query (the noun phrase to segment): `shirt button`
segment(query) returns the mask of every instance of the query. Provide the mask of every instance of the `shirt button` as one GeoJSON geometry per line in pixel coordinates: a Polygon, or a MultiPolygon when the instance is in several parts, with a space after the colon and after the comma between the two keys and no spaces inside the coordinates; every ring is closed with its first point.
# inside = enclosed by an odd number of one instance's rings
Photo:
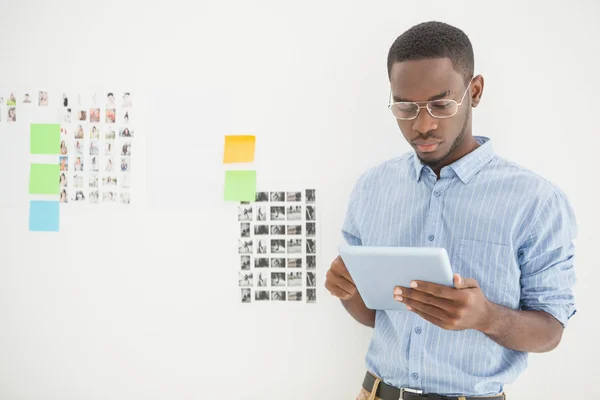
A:
{"type": "Polygon", "coordinates": [[[417,327],[415,330],[415,331],[417,334],[421,334],[422,330],[421,327],[417,327]]]}
{"type": "Polygon", "coordinates": [[[435,238],[436,237],[432,234],[428,236],[428,240],[431,241],[433,241],[435,238]]]}
{"type": "Polygon", "coordinates": [[[417,380],[419,377],[420,376],[416,373],[413,373],[412,376],[413,379],[417,380]]]}
{"type": "Polygon", "coordinates": [[[434,196],[438,197],[442,194],[438,191],[435,191],[434,194],[434,196]]]}

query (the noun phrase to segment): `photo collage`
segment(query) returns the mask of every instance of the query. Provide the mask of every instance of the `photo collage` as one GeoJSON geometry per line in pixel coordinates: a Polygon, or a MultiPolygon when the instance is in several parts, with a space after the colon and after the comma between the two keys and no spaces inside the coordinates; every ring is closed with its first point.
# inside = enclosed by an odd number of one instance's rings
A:
{"type": "Polygon", "coordinates": [[[18,110],[21,110],[26,107],[48,107],[48,91],[42,91],[18,93],[14,91],[10,91],[0,90],[0,123],[6,123],[8,124],[17,122],[18,114],[18,110]]]}
{"type": "Polygon", "coordinates": [[[239,226],[237,271],[242,303],[261,302],[297,302],[316,303],[317,230],[316,221],[316,197],[315,188],[297,192],[257,192],[255,202],[240,202],[238,206],[238,220],[239,226]]]}

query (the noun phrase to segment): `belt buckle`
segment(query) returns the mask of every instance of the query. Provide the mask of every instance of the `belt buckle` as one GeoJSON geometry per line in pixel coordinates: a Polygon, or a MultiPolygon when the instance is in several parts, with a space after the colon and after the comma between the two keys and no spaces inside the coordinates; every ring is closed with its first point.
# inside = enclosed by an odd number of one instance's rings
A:
{"type": "Polygon", "coordinates": [[[404,393],[407,392],[418,394],[422,394],[424,392],[421,390],[406,388],[402,387],[401,389],[400,387],[400,396],[399,400],[403,400],[404,398],[404,393]]]}

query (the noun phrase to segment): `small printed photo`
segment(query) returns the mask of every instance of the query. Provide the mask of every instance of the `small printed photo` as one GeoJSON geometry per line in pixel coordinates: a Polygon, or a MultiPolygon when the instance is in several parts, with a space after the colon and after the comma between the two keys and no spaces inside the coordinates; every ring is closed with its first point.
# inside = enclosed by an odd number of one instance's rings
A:
{"type": "Polygon", "coordinates": [[[278,254],[285,253],[286,251],[286,246],[285,239],[271,239],[271,253],[274,254],[278,254]]]}
{"type": "Polygon", "coordinates": [[[100,105],[99,98],[97,97],[99,97],[98,93],[94,92],[91,96],[91,104],[96,105],[100,105]]]}
{"type": "Polygon", "coordinates": [[[105,122],[110,124],[114,124],[116,121],[116,110],[113,108],[107,108],[105,112],[105,122]]]}
{"type": "Polygon", "coordinates": [[[97,156],[92,156],[90,166],[90,171],[97,172],[99,171],[99,157],[97,156]]]}
{"type": "Polygon", "coordinates": [[[287,195],[286,200],[289,202],[297,202],[301,201],[302,197],[302,193],[300,192],[287,192],[287,195]]]}
{"type": "Polygon", "coordinates": [[[122,189],[123,188],[129,189],[131,186],[130,179],[131,181],[130,174],[131,173],[122,173],[121,176],[120,181],[122,189]]]}
{"type": "Polygon", "coordinates": [[[302,233],[302,225],[288,225],[287,230],[287,234],[290,235],[301,235],[302,233]]]}
{"type": "Polygon", "coordinates": [[[238,221],[251,221],[252,219],[252,206],[250,205],[241,205],[239,206],[238,207],[238,221]]]}
{"type": "Polygon", "coordinates": [[[255,268],[268,268],[269,266],[269,259],[265,257],[258,257],[256,258],[255,259],[255,268]]]}
{"type": "Polygon", "coordinates": [[[244,303],[251,303],[251,289],[247,288],[242,288],[241,291],[241,302],[244,303]]]}
{"type": "Polygon", "coordinates": [[[60,171],[68,171],[68,156],[59,156],[59,167],[60,171]]]}
{"type": "Polygon", "coordinates": [[[121,192],[120,195],[120,203],[123,204],[130,204],[130,193],[128,192],[121,192]]]}
{"type": "Polygon", "coordinates": [[[252,287],[253,285],[253,276],[252,272],[238,272],[239,276],[239,286],[248,287],[252,287]]]}
{"type": "Polygon", "coordinates": [[[121,156],[130,156],[131,154],[131,142],[127,142],[125,143],[124,143],[121,149],[121,156]]]}
{"type": "Polygon", "coordinates": [[[316,287],[316,276],[315,272],[307,272],[306,275],[307,279],[306,280],[306,286],[309,287],[316,287]]]}
{"type": "Polygon", "coordinates": [[[242,255],[244,256],[240,256],[240,266],[241,270],[250,270],[251,268],[251,257],[246,255],[242,255]]]}
{"type": "Polygon", "coordinates": [[[74,145],[76,155],[83,155],[83,147],[84,143],[83,140],[79,139],[75,141],[75,147],[74,145]]]}
{"type": "Polygon", "coordinates": [[[315,203],[316,199],[315,194],[316,196],[315,189],[306,189],[306,202],[309,203],[315,203]]]}
{"type": "Polygon", "coordinates": [[[60,193],[60,203],[68,203],[68,197],[66,189],[62,189],[60,193]]]}
{"type": "Polygon", "coordinates": [[[16,122],[17,118],[16,111],[16,107],[12,107],[8,109],[8,119],[7,117],[8,122],[16,122]]]}
{"type": "Polygon", "coordinates": [[[287,219],[290,220],[301,220],[302,218],[302,206],[300,205],[292,205],[287,208],[287,219]]]}
{"type": "Polygon", "coordinates": [[[123,110],[121,123],[127,124],[130,122],[131,114],[131,110],[130,110],[126,109],[128,110],[123,110]]]}
{"type": "Polygon", "coordinates": [[[294,254],[301,253],[302,251],[302,239],[290,239],[287,241],[287,245],[288,253],[290,254],[294,254]]]}
{"type": "Polygon", "coordinates": [[[250,223],[241,223],[240,226],[240,236],[244,238],[246,238],[250,237],[250,223]]]}
{"type": "Polygon", "coordinates": [[[257,221],[266,221],[267,219],[267,206],[261,206],[263,205],[256,207],[257,212],[256,219],[257,217],[257,221]]]}
{"type": "Polygon", "coordinates": [[[69,96],[68,94],[63,92],[62,95],[62,99],[61,106],[65,108],[69,106],[69,96]]]}
{"type": "Polygon", "coordinates": [[[268,225],[254,225],[254,234],[257,235],[268,235],[269,233],[269,229],[268,225]]]}
{"type": "Polygon", "coordinates": [[[106,107],[109,108],[116,108],[115,96],[113,92],[108,92],[106,98],[106,107]]]}
{"type": "Polygon", "coordinates": [[[60,174],[59,182],[59,186],[62,187],[67,187],[68,185],[68,181],[67,176],[64,172],[60,174]]]}
{"type": "Polygon", "coordinates": [[[287,261],[288,268],[302,268],[302,258],[289,258],[287,261]]]}
{"type": "Polygon", "coordinates": [[[99,180],[98,174],[90,174],[88,180],[88,186],[91,188],[98,188],[99,180]]]}
{"type": "Polygon", "coordinates": [[[109,141],[105,142],[105,148],[104,155],[107,156],[112,156],[114,153],[114,141],[110,140],[112,141],[109,141]]]}
{"type": "Polygon", "coordinates": [[[271,275],[271,286],[273,287],[282,286],[286,286],[286,276],[285,272],[272,272],[271,275]]]}
{"type": "Polygon", "coordinates": [[[286,229],[285,225],[271,225],[271,235],[285,235],[286,229]]]}
{"type": "Polygon", "coordinates": [[[316,289],[307,289],[307,303],[315,303],[316,301],[316,289]]]}
{"type": "Polygon", "coordinates": [[[109,127],[105,133],[105,139],[108,140],[113,140],[116,138],[116,134],[114,130],[113,129],[109,127]]]}
{"type": "Polygon", "coordinates": [[[286,266],[286,259],[284,258],[271,258],[271,268],[285,268],[286,266]]]}
{"type": "Polygon", "coordinates": [[[241,254],[252,254],[252,249],[253,243],[251,239],[238,239],[238,253],[241,254]]]}
{"type": "Polygon", "coordinates": [[[314,222],[310,222],[306,223],[306,236],[310,237],[314,237],[316,234],[316,223],[314,222]]]}
{"type": "Polygon", "coordinates": [[[284,291],[271,291],[271,300],[276,301],[285,301],[286,299],[286,292],[284,291]]]}
{"type": "Polygon", "coordinates": [[[120,171],[123,172],[129,172],[131,169],[131,157],[121,157],[120,171]]]}
{"type": "Polygon", "coordinates": [[[62,108],[60,109],[59,110],[59,117],[61,122],[68,124],[70,124],[72,120],[72,113],[71,108],[62,108]]]}
{"type": "Polygon", "coordinates": [[[259,239],[258,241],[257,239],[256,253],[259,254],[267,254],[268,249],[267,246],[267,240],[265,239],[259,239]]]}
{"type": "Polygon", "coordinates": [[[281,202],[285,201],[285,193],[283,192],[270,192],[270,201],[273,202],[281,202]]]}
{"type": "Polygon", "coordinates": [[[256,192],[255,198],[256,202],[268,202],[269,199],[268,192],[256,192]]]}
{"type": "Polygon", "coordinates": [[[84,139],[85,134],[83,128],[84,127],[80,124],[79,124],[76,129],[74,134],[74,138],[77,139],[84,139]]]}
{"type": "Polygon", "coordinates": [[[100,133],[98,127],[94,125],[90,131],[90,138],[93,139],[99,139],[100,135],[100,133]]]}
{"type": "Polygon", "coordinates": [[[114,172],[114,164],[112,158],[108,158],[103,168],[105,172],[114,172]]]}
{"type": "Polygon", "coordinates": [[[283,206],[271,206],[271,210],[270,215],[271,213],[270,219],[273,221],[281,220],[279,221],[285,220],[285,207],[283,206]]]}
{"type": "Polygon", "coordinates": [[[90,122],[93,123],[99,123],[100,121],[100,109],[98,108],[91,108],[89,112],[90,118],[90,122]]]}
{"type": "Polygon", "coordinates": [[[316,269],[316,256],[314,255],[307,255],[306,258],[306,268],[312,270],[316,269]]]}
{"type": "Polygon", "coordinates": [[[266,287],[268,284],[268,273],[264,272],[257,272],[256,279],[257,277],[256,282],[258,287],[266,287]]]}
{"type": "Polygon", "coordinates": [[[87,121],[87,111],[85,110],[79,110],[77,114],[77,120],[80,121],[87,121]]]}
{"type": "Polygon", "coordinates": [[[102,184],[105,186],[111,186],[116,187],[117,185],[117,177],[111,176],[106,176],[102,178],[102,184]]]}
{"type": "Polygon", "coordinates": [[[83,159],[83,158],[79,156],[75,158],[74,167],[74,171],[83,171],[84,166],[83,159]]]}
{"type": "Polygon", "coordinates": [[[315,221],[316,219],[316,215],[315,206],[306,206],[306,220],[309,221],[315,221]]]}
{"type": "Polygon", "coordinates": [[[259,290],[255,291],[255,300],[258,301],[268,301],[269,299],[269,291],[267,290],[259,290]]]}
{"type": "MultiPolygon", "coordinates": [[[[84,202],[85,200],[85,196],[83,191],[82,190],[78,190],[74,192],[76,193],[72,199],[75,202],[84,202]]],[[[90,201],[91,203],[91,200],[90,201]]]]}
{"type": "Polygon", "coordinates": [[[302,286],[302,272],[289,272],[287,278],[289,288],[290,287],[298,286],[302,286]]]}
{"type": "Polygon", "coordinates": [[[24,95],[23,104],[30,104],[32,103],[31,98],[31,97],[30,93],[25,93],[24,95]]]}
{"type": "Polygon", "coordinates": [[[94,190],[90,192],[89,196],[89,200],[90,204],[98,204],[99,202],[99,192],[98,190],[94,190]]]}
{"type": "Polygon", "coordinates": [[[60,154],[62,155],[66,155],[68,154],[68,150],[67,145],[65,140],[61,140],[60,147],[60,154]]]}
{"type": "Polygon", "coordinates": [[[38,104],[38,106],[48,106],[48,92],[46,91],[39,91],[38,104]]]}
{"type": "Polygon", "coordinates": [[[302,301],[302,291],[288,291],[288,301],[302,301]]]}
{"type": "Polygon", "coordinates": [[[133,137],[133,131],[132,131],[127,127],[123,128],[120,128],[119,131],[119,136],[122,137],[133,137]]]}
{"type": "Polygon", "coordinates": [[[10,93],[10,94],[7,98],[6,106],[16,106],[17,104],[16,96],[15,93],[10,93]]]}
{"type": "Polygon", "coordinates": [[[125,92],[122,97],[123,98],[122,107],[131,107],[132,105],[131,95],[129,92],[125,92]]]}
{"type": "Polygon", "coordinates": [[[316,252],[316,241],[313,239],[306,239],[306,253],[309,254],[315,254],[316,252]]]}
{"type": "Polygon", "coordinates": [[[61,137],[67,137],[68,135],[68,128],[63,126],[61,126],[60,133],[61,137]]]}
{"type": "Polygon", "coordinates": [[[84,186],[84,179],[82,174],[75,174],[73,177],[73,186],[76,188],[83,188],[84,186]]]}
{"type": "Polygon", "coordinates": [[[102,199],[103,203],[115,203],[116,201],[116,193],[112,191],[104,191],[102,194],[102,199]]]}

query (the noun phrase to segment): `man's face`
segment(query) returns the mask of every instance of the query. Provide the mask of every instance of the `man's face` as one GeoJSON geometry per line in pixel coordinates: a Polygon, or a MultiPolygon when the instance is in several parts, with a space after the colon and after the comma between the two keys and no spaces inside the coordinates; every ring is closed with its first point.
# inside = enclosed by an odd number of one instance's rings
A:
{"type": "MultiPolygon", "coordinates": [[[[478,100],[471,102],[471,92],[478,93],[474,85],[479,85],[479,76],[471,85],[455,115],[449,118],[433,118],[426,108],[421,108],[417,117],[412,120],[397,120],[398,124],[403,135],[410,145],[414,148],[417,155],[424,163],[434,168],[445,161],[454,161],[452,157],[466,149],[471,144],[463,139],[471,137],[470,114],[470,108],[477,105],[478,100]]],[[[450,60],[446,58],[408,61],[396,63],[392,67],[390,80],[392,92],[392,101],[413,101],[424,107],[427,100],[442,99],[452,99],[459,103],[467,87],[461,75],[455,71],[450,60]]]]}

